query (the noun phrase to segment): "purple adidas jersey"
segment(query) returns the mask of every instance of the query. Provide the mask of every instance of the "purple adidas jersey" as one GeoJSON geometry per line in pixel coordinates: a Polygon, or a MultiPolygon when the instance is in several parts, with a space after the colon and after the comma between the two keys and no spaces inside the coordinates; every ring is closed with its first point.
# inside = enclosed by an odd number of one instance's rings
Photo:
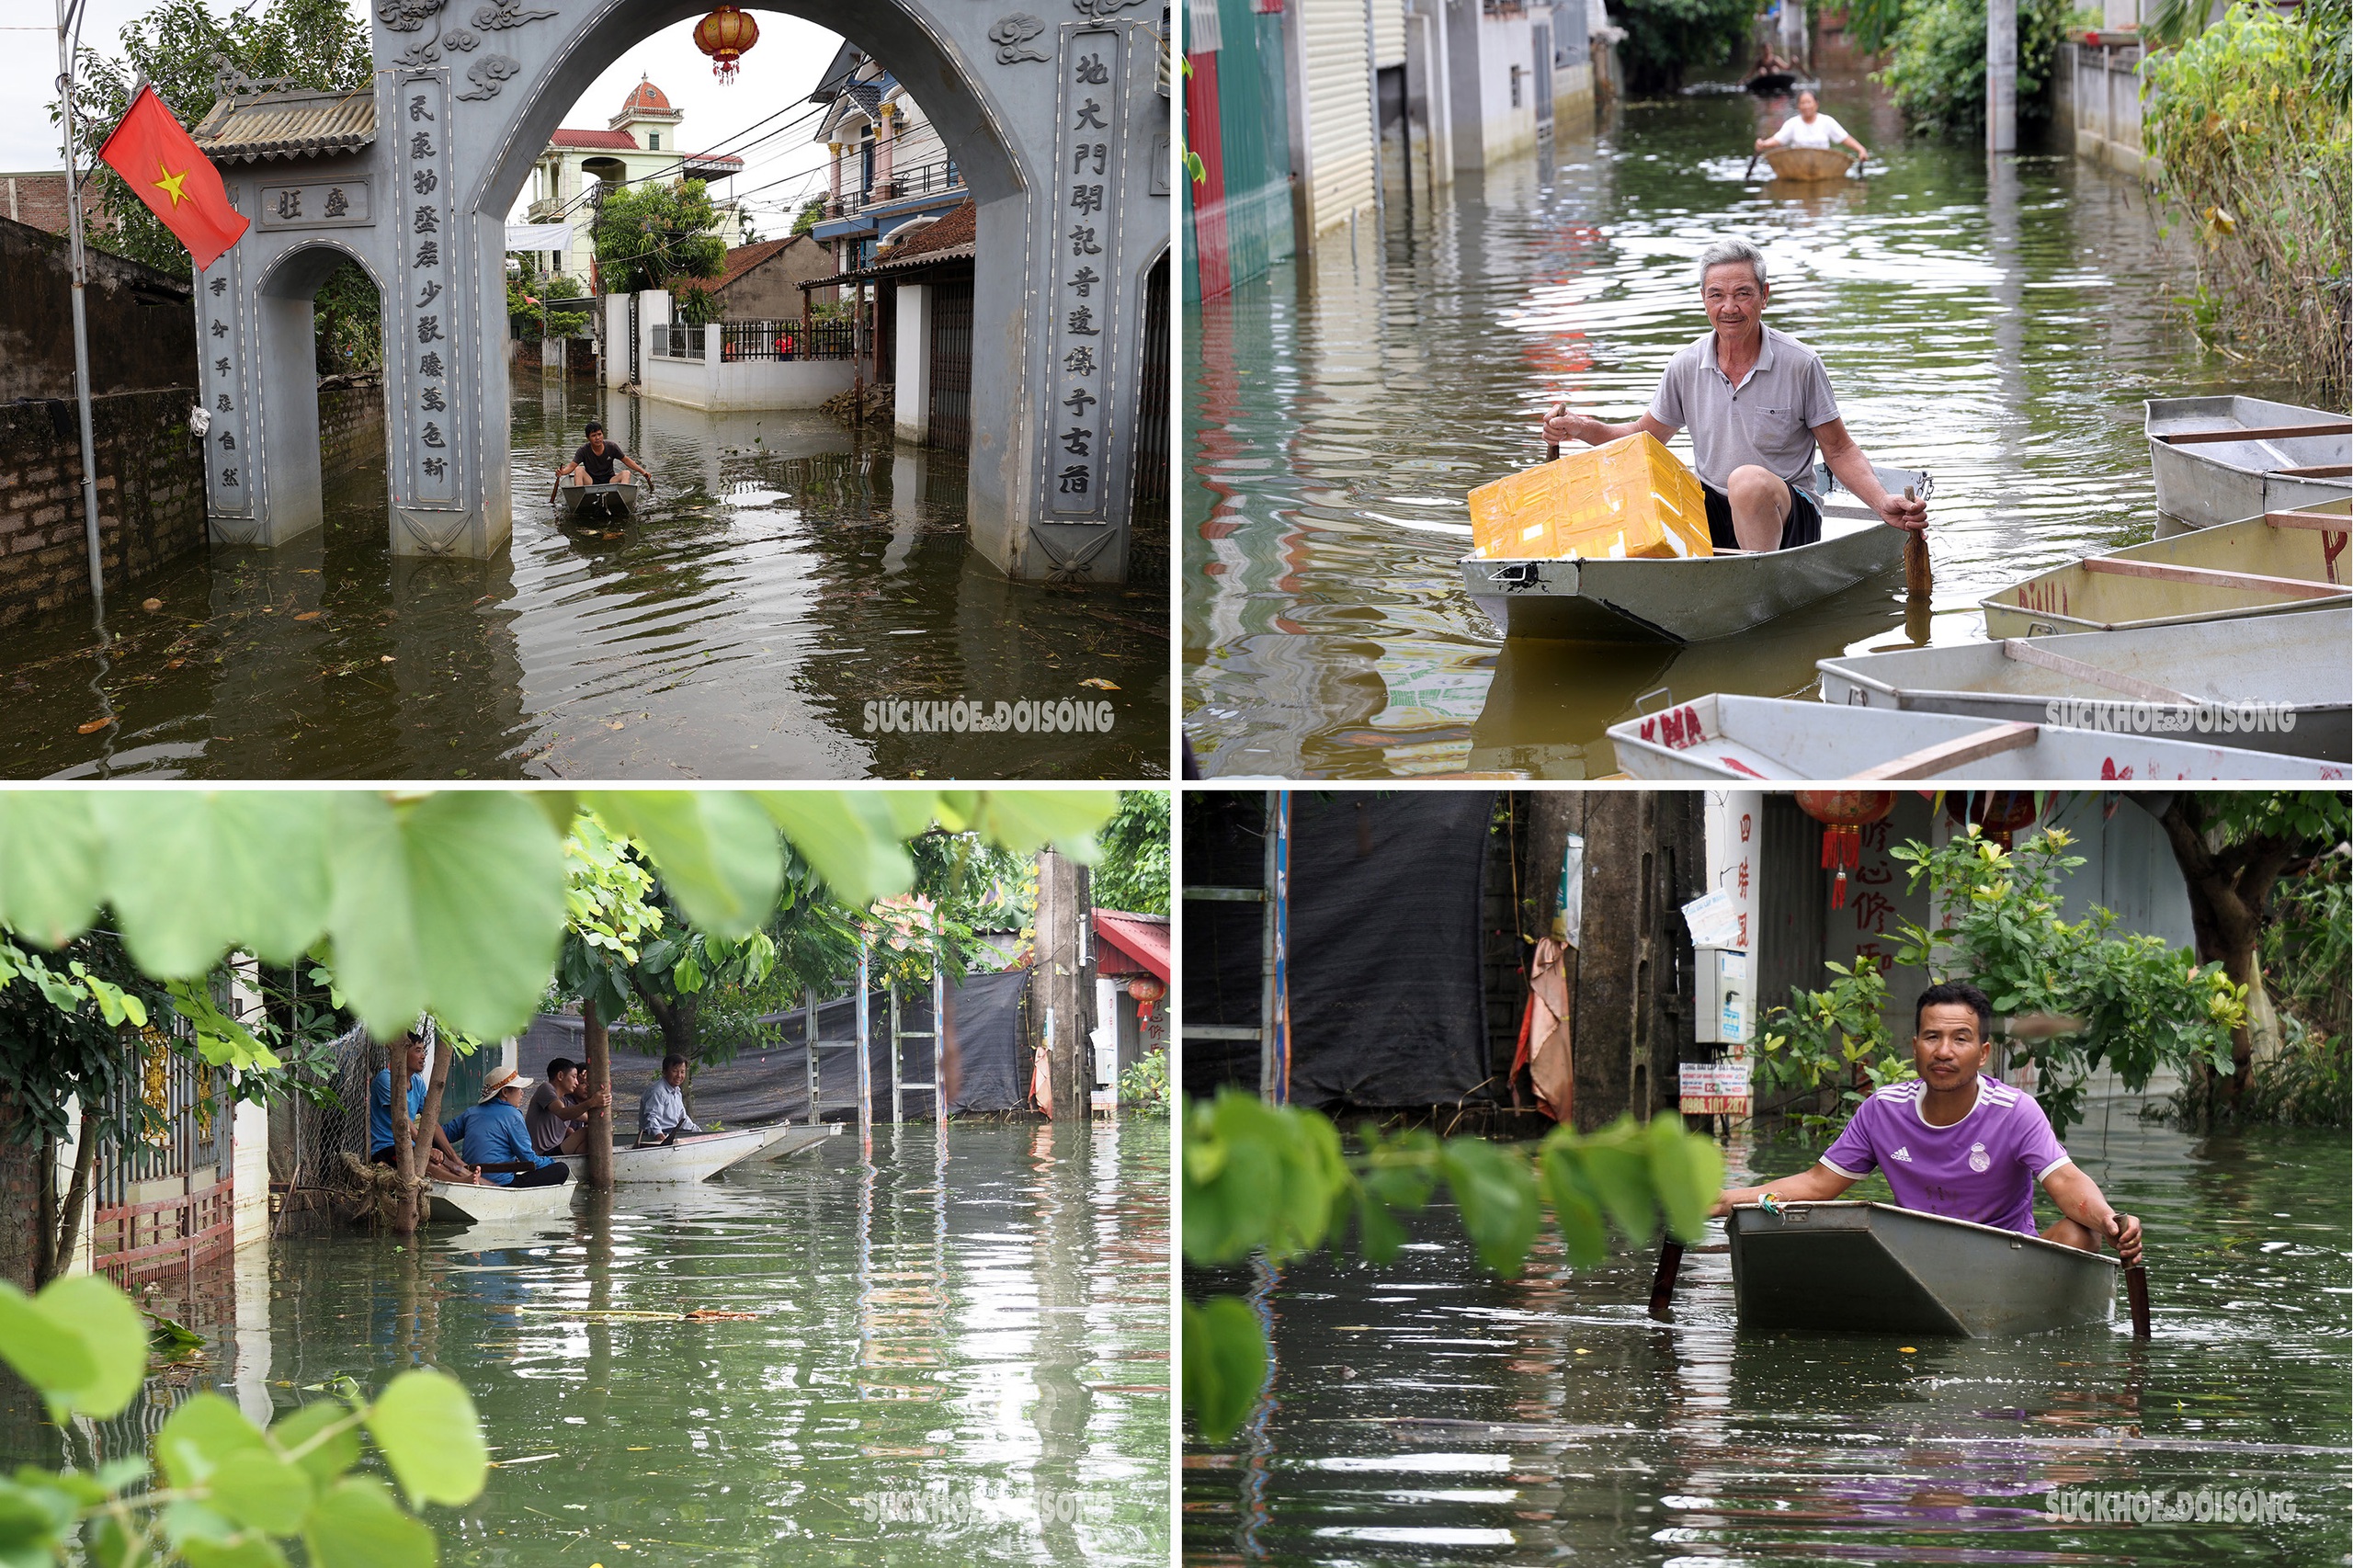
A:
{"type": "Polygon", "coordinates": [[[1888,1085],[1866,1098],[1820,1163],[1840,1175],[1858,1179],[1876,1168],[1884,1172],[1896,1202],[1904,1207],[2030,1234],[2036,1233],[2032,1198],[2035,1184],[2070,1159],[2032,1096],[1981,1074],[1976,1103],[1951,1127],[1932,1127],[1920,1113],[1927,1085],[1916,1079],[1888,1085]]]}

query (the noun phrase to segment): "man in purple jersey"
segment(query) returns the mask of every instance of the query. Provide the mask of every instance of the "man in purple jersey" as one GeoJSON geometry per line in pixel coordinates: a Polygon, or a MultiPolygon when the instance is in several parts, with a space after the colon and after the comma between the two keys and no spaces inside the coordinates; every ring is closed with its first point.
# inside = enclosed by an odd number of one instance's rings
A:
{"type": "Polygon", "coordinates": [[[2032,1097],[1985,1074],[1991,1051],[1991,1004],[1983,992],[1967,983],[1947,982],[1922,992],[1915,1008],[1915,1079],[1884,1086],[1867,1098],[1816,1166],[1765,1186],[1723,1190],[1711,1211],[1720,1217],[1769,1191],[1778,1202],[1834,1200],[1874,1168],[1884,1172],[1897,1204],[1903,1207],[2029,1234],[2094,1252],[2105,1239],[2128,1266],[2142,1259],[2140,1221],[2114,1211],[2092,1179],[2074,1165],[2032,1097]],[[2038,1233],[2034,1221],[2032,1188],[2040,1181],[2063,1216],[2038,1233]]]}

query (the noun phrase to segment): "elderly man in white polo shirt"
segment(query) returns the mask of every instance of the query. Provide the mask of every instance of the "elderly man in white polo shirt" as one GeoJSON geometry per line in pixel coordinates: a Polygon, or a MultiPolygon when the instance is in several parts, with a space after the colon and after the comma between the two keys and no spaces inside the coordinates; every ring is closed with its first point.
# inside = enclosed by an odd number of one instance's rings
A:
{"type": "Polygon", "coordinates": [[[1545,420],[1545,439],[1598,445],[1644,431],[1664,443],[1685,426],[1691,429],[1695,469],[1705,488],[1712,543],[1719,549],[1767,551],[1816,542],[1820,537],[1819,500],[1811,491],[1816,446],[1834,475],[1891,527],[1915,531],[1927,528],[1926,502],[1889,495],[1844,425],[1820,357],[1797,340],[1763,324],[1769,295],[1764,255],[1745,240],[1727,239],[1711,245],[1700,258],[1702,301],[1712,329],[1671,359],[1649,410],[1635,421],[1616,425],[1581,415],[1560,415],[1545,420]]]}

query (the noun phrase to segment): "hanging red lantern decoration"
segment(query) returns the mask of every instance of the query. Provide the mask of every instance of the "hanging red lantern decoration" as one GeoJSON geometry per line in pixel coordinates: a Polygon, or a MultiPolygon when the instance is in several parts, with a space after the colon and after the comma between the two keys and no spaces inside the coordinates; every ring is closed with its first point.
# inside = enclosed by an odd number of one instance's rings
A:
{"type": "Polygon", "coordinates": [[[740,58],[753,48],[759,37],[756,21],[733,5],[722,5],[698,22],[692,36],[699,49],[714,61],[714,74],[724,84],[736,76],[740,58]]]}
{"type": "Polygon", "coordinates": [[[2040,817],[2040,805],[2035,791],[1962,791],[1948,795],[1946,805],[1947,815],[1957,824],[1976,825],[1985,838],[2006,853],[2011,848],[2015,833],[2034,824],[2040,817]]]}
{"type": "Polygon", "coordinates": [[[1844,908],[1847,869],[1859,867],[1860,827],[1883,820],[1892,812],[1895,797],[1893,790],[1805,790],[1795,792],[1796,804],[1810,817],[1825,824],[1823,841],[1821,867],[1836,869],[1830,908],[1844,908]]]}
{"type": "Polygon", "coordinates": [[[1126,988],[1130,996],[1140,1004],[1138,1015],[1140,1022],[1148,1022],[1153,1016],[1154,1005],[1166,994],[1166,984],[1154,976],[1142,975],[1130,980],[1126,988]]]}

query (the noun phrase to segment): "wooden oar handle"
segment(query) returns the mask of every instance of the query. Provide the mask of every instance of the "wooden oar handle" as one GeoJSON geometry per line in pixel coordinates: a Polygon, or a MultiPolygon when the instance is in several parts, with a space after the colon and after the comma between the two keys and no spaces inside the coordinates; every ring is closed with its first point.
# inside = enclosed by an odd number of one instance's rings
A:
{"type": "Polygon", "coordinates": [[[2135,1339],[2145,1340],[2151,1337],[2149,1293],[2144,1265],[2136,1263],[2126,1267],[2124,1273],[2132,1327],[2132,1335],[2135,1339]]]}
{"type": "MultiPolygon", "coordinates": [[[[1924,531],[1906,531],[1904,545],[1904,560],[1907,597],[1926,599],[1932,595],[1932,578],[1930,560],[1924,531]]],[[[1917,499],[1915,486],[1906,485],[1904,492],[1904,498],[1908,501],[1917,499]]]]}
{"type": "Polygon", "coordinates": [[[1684,1249],[1683,1244],[1670,1237],[1663,1238],[1658,1266],[1649,1303],[1649,1313],[1654,1317],[1664,1317],[1671,1307],[1684,1249]]]}
{"type": "MultiPolygon", "coordinates": [[[[1557,460],[1560,451],[1560,448],[1557,442],[1547,441],[1546,459],[1548,462],[1557,460]]],[[[1551,412],[1551,417],[1558,417],[1565,412],[1565,403],[1555,403],[1551,412]]]]}

